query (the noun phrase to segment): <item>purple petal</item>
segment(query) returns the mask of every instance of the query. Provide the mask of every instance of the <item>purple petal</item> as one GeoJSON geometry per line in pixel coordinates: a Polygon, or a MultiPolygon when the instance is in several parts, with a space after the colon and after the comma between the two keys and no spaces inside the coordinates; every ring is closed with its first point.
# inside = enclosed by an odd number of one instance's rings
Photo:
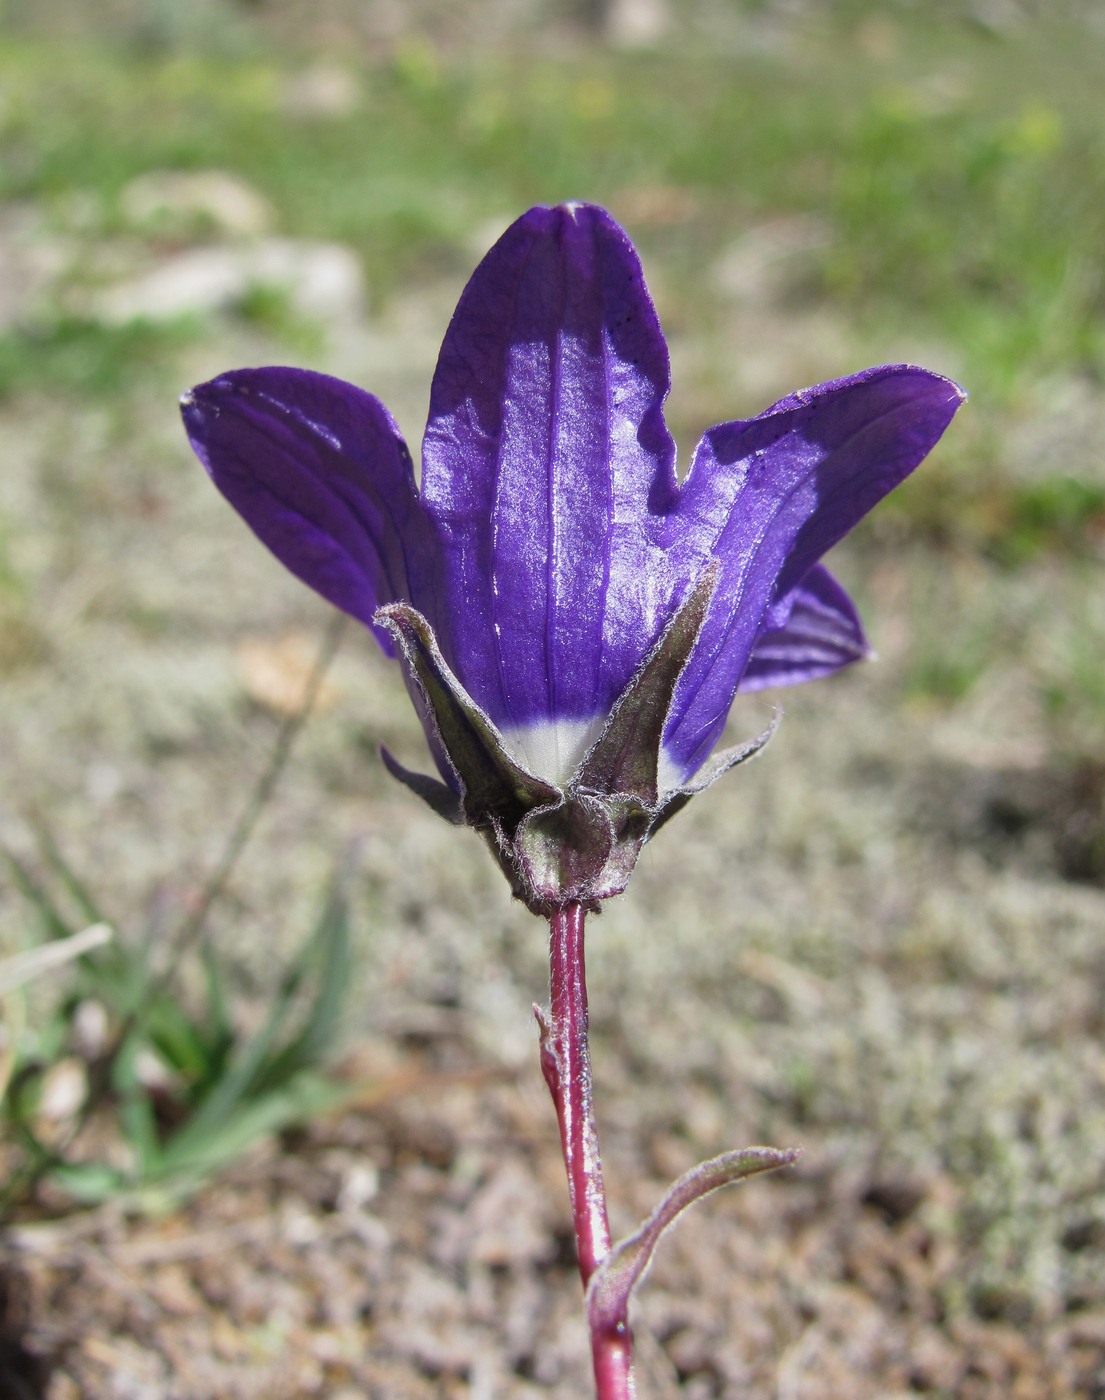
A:
{"type": "Polygon", "coordinates": [[[218,488],[262,540],[292,572],[334,604],[370,626],[388,655],[395,654],[391,636],[371,622],[379,605],[410,596],[427,568],[426,530],[416,492],[409,452],[386,408],[371,395],[331,377],[288,367],[236,371],[199,386],[182,399],[182,412],[192,446],[218,488]]]}
{"type": "Polygon", "coordinates": [[[796,587],[768,612],[768,623],[755,644],[738,686],[742,692],[801,683],[822,677],[871,654],[859,617],[848,594],[822,565],[816,565],[796,587]]]}
{"type": "Polygon", "coordinates": [[[672,547],[689,562],[702,551],[721,560],[722,572],[711,611],[675,699],[665,746],[671,761],[689,775],[701,765],[721,733],[730,704],[764,625],[768,609],[801,582],[818,559],[918,465],[941,435],[965,396],[951,381],[911,366],[886,366],[794,394],[753,420],[720,425],[707,433],[697,449],[672,528],[672,547]]]}
{"type": "Polygon", "coordinates": [[[430,418],[423,450],[423,495],[441,536],[441,572],[430,614],[448,661],[476,699],[504,729],[606,715],[679,602],[671,567],[650,530],[675,502],[674,447],[661,415],[670,375],[666,348],[633,246],[605,212],[583,204],[532,210],[508,229],[469,281],[444,341],[431,393],[430,418]]]}

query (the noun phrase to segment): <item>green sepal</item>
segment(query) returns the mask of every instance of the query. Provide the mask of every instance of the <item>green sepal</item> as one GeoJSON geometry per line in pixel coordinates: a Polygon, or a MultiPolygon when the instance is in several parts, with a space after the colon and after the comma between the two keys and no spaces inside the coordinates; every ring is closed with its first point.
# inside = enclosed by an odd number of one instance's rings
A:
{"type": "Polygon", "coordinates": [[[513,849],[531,904],[543,910],[564,903],[564,891],[570,891],[585,904],[603,896],[594,892],[614,846],[615,834],[612,822],[601,800],[597,797],[568,795],[561,803],[530,812],[519,825],[513,840],[513,849]]]}
{"type": "Polygon", "coordinates": [[[611,711],[601,733],[563,789],[528,771],[510,754],[497,727],[463,687],[444,660],[430,623],[407,603],[390,604],[376,612],[375,621],[389,631],[398,645],[410,688],[426,724],[432,748],[452,767],[456,789],[428,775],[411,772],[381,748],[387,771],[448,820],[480,831],[510,882],[514,895],[543,917],[571,902],[597,909],[601,901],[623,892],[645,842],[686,803],[730,768],[754,756],[774,733],[777,721],[750,743],[724,751],[709,763],[697,781],[672,791],[660,789],[662,741],[676,689],[700,635],[716,582],[717,565],[706,568],[611,711]]]}
{"type": "Polygon", "coordinates": [[[511,757],[497,728],[465,691],[444,660],[429,622],[416,610],[406,603],[395,603],[379,609],[373,620],[388,629],[398,645],[410,675],[425,701],[444,752],[457,777],[461,792],[461,807],[467,823],[478,827],[493,819],[512,827],[532,808],[559,801],[561,790],[528,772],[511,757]]]}
{"type": "Polygon", "coordinates": [[[743,744],[730,747],[712,756],[693,782],[666,794],[653,819],[649,833],[649,840],[665,824],[695,797],[707,789],[733,768],[757,756],[773,738],[781,722],[782,711],[776,711],[769,726],[758,735],[743,744]]]}
{"type": "Polygon", "coordinates": [[[709,564],[660,637],[633,680],[619,698],[601,734],[582,763],[573,783],[582,789],[635,797],[652,806],[658,801],[659,770],[662,738],[677,684],[695,646],[715,588],[718,569],[717,563],[709,564]]]}
{"type": "Polygon", "coordinates": [[[454,825],[465,825],[464,814],[459,796],[443,782],[429,775],[416,772],[405,767],[381,743],[379,752],[385,767],[390,775],[422,799],[435,813],[454,825]]]}

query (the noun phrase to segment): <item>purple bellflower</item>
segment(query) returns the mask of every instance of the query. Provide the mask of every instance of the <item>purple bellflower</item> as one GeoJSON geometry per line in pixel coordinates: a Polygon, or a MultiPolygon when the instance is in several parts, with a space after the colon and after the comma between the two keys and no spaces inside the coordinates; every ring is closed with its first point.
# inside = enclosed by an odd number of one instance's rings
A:
{"type": "Polygon", "coordinates": [[[283,367],[236,371],[196,388],[182,400],[188,435],[214,482],[267,546],[301,579],[371,629],[386,653],[399,659],[443,781],[407,771],[385,752],[388,769],[448,817],[482,832],[521,899],[550,922],[550,1007],[538,1009],[542,1069],[557,1109],[599,1400],[633,1400],[629,1301],[659,1237],[688,1205],[718,1187],[794,1161],[797,1152],[753,1147],[704,1162],[677,1180],[639,1230],[612,1244],[591,1094],[584,950],[585,912],[624,888],[643,843],[698,791],[760,748],[769,735],[715,754],[735,693],[823,677],[868,653],[855,607],[820,558],[919,463],[941,436],[964,396],[951,381],[913,366],[886,366],[790,395],[758,417],[709,429],[680,483],[662,407],[670,385],[667,350],[633,245],[605,212],[585,204],[533,209],[509,228],[471,277],[445,337],[431,391],[419,488],[408,450],[387,410],[367,392],[322,375],[283,367]]]}
{"type": "Polygon", "coordinates": [[[219,490],[290,571],[370,629],[387,655],[399,658],[443,781],[409,772],[385,752],[387,767],[443,814],[482,831],[520,898],[543,914],[621,893],[645,840],[695,794],[765,741],[714,753],[736,692],[814,680],[865,656],[868,648],[856,609],[820,560],[935,445],[964,397],[950,380],[910,365],[885,366],[794,393],[752,420],[724,423],[706,432],[681,483],[662,409],[671,381],[666,345],[633,245],[608,214],[590,205],[532,209],[506,231],[468,282],[445,337],[432,385],[419,488],[405,442],[384,405],[361,389],[320,374],[285,367],[234,371],[196,388],[181,401],[191,443],[219,490]]]}

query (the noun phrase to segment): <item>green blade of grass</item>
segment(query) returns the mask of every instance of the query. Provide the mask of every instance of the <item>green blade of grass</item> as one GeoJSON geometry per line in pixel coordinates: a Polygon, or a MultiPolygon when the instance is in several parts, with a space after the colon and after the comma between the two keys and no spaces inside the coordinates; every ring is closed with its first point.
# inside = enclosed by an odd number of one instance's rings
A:
{"type": "Polygon", "coordinates": [[[331,1049],[337,1031],[342,1003],[348,990],[352,968],[349,934],[349,915],[343,876],[339,875],[334,881],[321,916],[303,949],[303,957],[314,962],[318,970],[318,986],[299,1034],[276,1055],[267,1067],[259,1087],[272,1088],[290,1080],[298,1071],[317,1065],[331,1049]]]}
{"type": "Polygon", "coordinates": [[[172,1150],[188,1157],[202,1154],[204,1141],[220,1133],[228,1119],[238,1114],[265,1076],[268,1059],[291,1011],[292,1005],[306,972],[305,959],[301,956],[289,971],[265,1022],[230,1065],[226,1074],[203,1100],[192,1117],[173,1137],[172,1150]]]}
{"type": "Polygon", "coordinates": [[[202,1135],[184,1131],[174,1137],[163,1153],[156,1180],[179,1179],[182,1185],[209,1175],[227,1165],[256,1142],[306,1119],[341,1106],[351,1096],[351,1086],[341,1085],[304,1071],[277,1088],[239,1105],[217,1124],[208,1123],[202,1135]]]}
{"type": "Polygon", "coordinates": [[[44,824],[36,820],[33,827],[40,852],[46,864],[56,872],[87,922],[93,924],[111,922],[63,855],[53,835],[44,824]]]}
{"type": "Polygon", "coordinates": [[[0,846],[0,852],[18,889],[36,911],[47,937],[51,939],[61,939],[70,937],[78,931],[63,915],[44,887],[35,877],[24,863],[6,846],[0,846]]]}

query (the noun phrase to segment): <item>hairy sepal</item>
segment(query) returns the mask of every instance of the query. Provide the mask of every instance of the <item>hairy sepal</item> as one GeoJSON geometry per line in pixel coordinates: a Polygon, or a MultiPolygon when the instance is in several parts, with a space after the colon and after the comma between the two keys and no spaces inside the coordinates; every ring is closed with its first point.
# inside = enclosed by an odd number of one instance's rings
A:
{"type": "Polygon", "coordinates": [[[659,801],[659,774],[662,739],[678,681],[690,659],[707,614],[716,583],[718,566],[712,562],[701,574],[625,691],[619,697],[600,735],[580,765],[574,782],[583,790],[626,795],[654,809],[659,801]]]}
{"type": "Polygon", "coordinates": [[[742,744],[729,747],[712,756],[690,783],[666,793],[658,807],[650,828],[650,838],[695,797],[706,790],[732,769],[758,756],[773,738],[782,720],[782,711],[776,710],[771,722],[760,734],[742,744]]]}
{"type": "Polygon", "coordinates": [[[603,900],[623,893],[644,844],[671,815],[728,769],[762,749],[775,725],[749,744],[718,754],[698,781],[674,790],[660,789],[661,746],[675,691],[702,629],[717,578],[713,565],[704,571],[614,707],[601,732],[568,783],[561,787],[529,771],[509,752],[502,734],[447,666],[429,622],[411,605],[397,602],[379,610],[374,620],[393,636],[426,724],[432,749],[445,756],[455,782],[450,786],[404,768],[388,752],[383,755],[388,771],[446,819],[473,827],[483,835],[520,900],[542,917],[573,902],[595,910],[603,900]]]}
{"type": "Polygon", "coordinates": [[[410,678],[421,693],[441,747],[458,780],[462,813],[468,825],[480,827],[493,820],[513,826],[531,809],[559,800],[559,789],[526,770],[508,752],[498,728],[468,694],[445,662],[430,623],[408,603],[394,603],[380,609],[373,619],[392,633],[410,678]]]}

